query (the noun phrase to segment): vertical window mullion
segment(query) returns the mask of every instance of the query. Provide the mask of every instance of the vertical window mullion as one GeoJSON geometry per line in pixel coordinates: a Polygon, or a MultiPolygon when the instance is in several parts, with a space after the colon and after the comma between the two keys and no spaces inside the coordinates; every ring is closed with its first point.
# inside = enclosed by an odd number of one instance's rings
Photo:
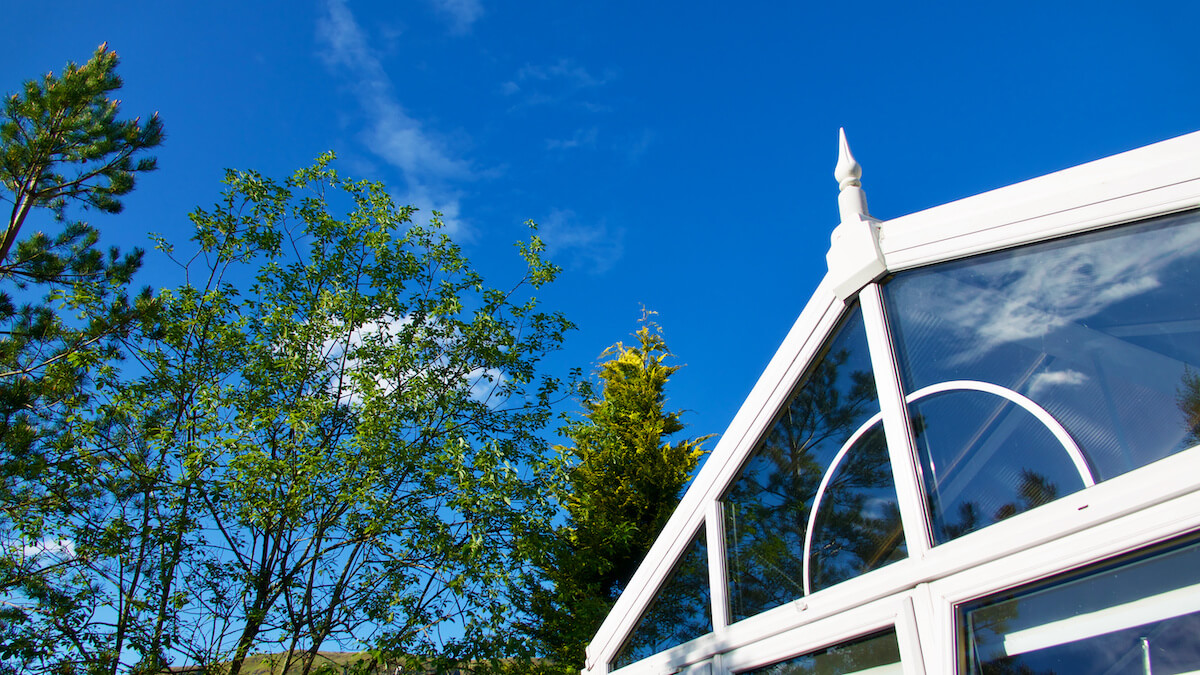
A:
{"type": "Polygon", "coordinates": [[[911,596],[900,600],[900,607],[896,617],[895,626],[898,644],[900,651],[904,675],[926,675],[927,670],[918,624],[917,613],[911,596]]]}
{"type": "Polygon", "coordinates": [[[871,283],[860,291],[859,298],[883,422],[884,429],[908,550],[909,558],[922,559],[931,546],[931,538],[920,468],[896,358],[886,318],[880,285],[871,283]]]}
{"type": "Polygon", "coordinates": [[[708,541],[708,561],[712,619],[714,632],[719,638],[723,636],[729,621],[727,572],[726,568],[723,506],[720,500],[714,500],[709,503],[705,517],[708,541]]]}

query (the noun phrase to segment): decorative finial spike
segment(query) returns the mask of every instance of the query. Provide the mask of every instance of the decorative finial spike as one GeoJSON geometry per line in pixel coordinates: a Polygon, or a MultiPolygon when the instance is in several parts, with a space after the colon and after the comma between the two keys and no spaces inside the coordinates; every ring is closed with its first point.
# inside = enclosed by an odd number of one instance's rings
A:
{"type": "Polygon", "coordinates": [[[860,179],[863,170],[850,152],[844,129],[839,127],[839,158],[835,167],[834,176],[838,182],[840,190],[845,190],[848,186],[861,187],[860,179]]]}
{"type": "Polygon", "coordinates": [[[826,256],[829,272],[826,278],[831,280],[833,293],[844,302],[848,302],[866,285],[886,274],[888,268],[880,244],[881,229],[879,221],[871,217],[867,208],[866,196],[860,182],[861,167],[850,152],[844,129],[839,129],[839,158],[833,174],[839,183],[838,206],[841,221],[831,234],[831,246],[826,256]]]}

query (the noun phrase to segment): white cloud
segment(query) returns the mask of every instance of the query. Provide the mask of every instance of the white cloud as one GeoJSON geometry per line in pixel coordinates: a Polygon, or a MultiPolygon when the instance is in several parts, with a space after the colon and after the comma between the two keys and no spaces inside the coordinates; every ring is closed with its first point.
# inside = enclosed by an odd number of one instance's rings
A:
{"type": "Polygon", "coordinates": [[[451,22],[451,32],[459,34],[464,34],[470,31],[472,24],[480,18],[484,12],[482,4],[479,0],[430,0],[431,4],[451,22]]]}
{"type": "MultiPolygon", "coordinates": [[[[329,382],[329,393],[339,393],[339,402],[353,406],[362,404],[364,389],[372,389],[384,395],[393,394],[407,383],[430,376],[437,378],[454,376],[449,368],[448,354],[454,350],[454,341],[460,337],[457,329],[447,326],[439,326],[435,319],[422,326],[414,326],[411,316],[389,317],[367,322],[336,340],[327,340],[323,345],[323,352],[330,363],[340,363],[344,357],[347,376],[341,377],[335,372],[329,382]],[[355,352],[366,345],[379,345],[386,349],[400,343],[409,344],[432,341],[441,353],[423,362],[417,361],[410,367],[390,373],[377,369],[371,373],[369,379],[355,381],[363,364],[355,352]]],[[[476,400],[491,405],[499,405],[505,400],[501,390],[508,381],[500,369],[476,367],[458,377],[469,387],[469,395],[476,400]]]]}
{"type": "Polygon", "coordinates": [[[539,234],[547,248],[547,255],[551,260],[572,268],[583,269],[596,274],[604,273],[618,261],[623,253],[624,229],[611,229],[603,222],[591,225],[580,223],[575,213],[570,210],[555,209],[539,223],[539,234]]]}
{"type": "Polygon", "coordinates": [[[1076,386],[1084,384],[1088,379],[1087,375],[1078,371],[1069,369],[1058,371],[1047,371],[1038,373],[1031,381],[1027,395],[1031,398],[1037,399],[1040,394],[1053,387],[1076,386]]]}
{"type": "Polygon", "coordinates": [[[470,396],[478,401],[496,404],[501,403],[504,397],[499,392],[504,385],[506,381],[501,371],[493,368],[484,369],[478,368],[467,375],[465,379],[470,383],[470,396]]]}
{"type": "Polygon", "coordinates": [[[434,190],[425,184],[410,185],[408,190],[395,197],[395,202],[416,206],[427,219],[433,211],[440,212],[444,230],[461,242],[471,240],[474,235],[468,224],[461,216],[460,191],[445,188],[434,190]]]}
{"type": "Polygon", "coordinates": [[[74,542],[70,540],[57,540],[43,539],[35,544],[22,546],[22,553],[25,558],[32,559],[47,556],[63,560],[68,560],[74,558],[76,554],[74,542]]]}
{"type": "MultiPolygon", "coordinates": [[[[395,88],[361,28],[343,0],[327,0],[327,14],[317,22],[318,39],[326,45],[322,55],[328,67],[349,74],[354,94],[368,121],[360,139],[372,153],[401,172],[411,202],[426,212],[435,208],[447,215],[447,227],[451,234],[467,235],[459,214],[460,192],[447,186],[448,182],[472,179],[474,175],[469,162],[455,155],[440,137],[407,113],[396,97],[395,88]]],[[[451,0],[443,3],[449,5],[479,5],[472,1],[456,2],[451,0]]],[[[462,16],[467,16],[469,7],[465,7],[462,16]]]]}
{"type": "MultiPolygon", "coordinates": [[[[413,321],[409,316],[366,322],[357,328],[351,330],[343,338],[325,340],[321,348],[328,362],[338,364],[345,358],[344,368],[348,376],[340,376],[336,368],[329,381],[329,393],[339,393],[339,403],[355,405],[362,403],[362,386],[355,383],[355,373],[362,368],[361,360],[351,355],[358,349],[371,342],[391,342],[413,321]]],[[[377,372],[369,380],[373,380],[376,388],[386,394],[394,392],[397,388],[402,377],[389,378],[377,372]]]]}

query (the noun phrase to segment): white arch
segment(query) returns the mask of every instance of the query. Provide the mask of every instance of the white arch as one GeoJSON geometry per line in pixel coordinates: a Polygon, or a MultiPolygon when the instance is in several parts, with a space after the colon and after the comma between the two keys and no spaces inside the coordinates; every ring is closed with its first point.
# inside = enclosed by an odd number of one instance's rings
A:
{"type": "MultiPolygon", "coordinates": [[[[1024,395],[1002,386],[986,382],[970,380],[955,380],[930,385],[908,395],[904,399],[909,404],[932,395],[954,391],[977,391],[1001,397],[1017,405],[1031,414],[1047,428],[1063,447],[1072,461],[1086,488],[1095,485],[1095,480],[1082,450],[1062,425],[1042,407],[1024,395]]],[[[851,447],[874,425],[882,419],[882,411],[874,415],[860,426],[842,446],[825,472],[814,498],[807,523],[803,553],[803,583],[805,596],[811,595],[810,578],[810,550],[818,509],[826,489],[840,463],[851,447]]]]}
{"type": "Polygon", "coordinates": [[[856,430],[848,440],[841,447],[823,476],[815,496],[808,520],[805,535],[803,566],[803,583],[805,596],[811,594],[810,583],[810,557],[809,553],[818,505],[837,467],[850,448],[876,424],[882,419],[882,412],[875,414],[856,430]]]}
{"type": "Polygon", "coordinates": [[[969,390],[992,394],[1004,398],[1026,410],[1042,423],[1061,444],[1073,463],[1084,484],[1085,488],[1093,486],[1096,482],[1083,452],[1062,424],[1036,402],[1021,394],[1005,387],[987,382],[968,380],[954,380],[927,386],[907,396],[905,401],[909,404],[932,395],[952,391],[969,390]]]}

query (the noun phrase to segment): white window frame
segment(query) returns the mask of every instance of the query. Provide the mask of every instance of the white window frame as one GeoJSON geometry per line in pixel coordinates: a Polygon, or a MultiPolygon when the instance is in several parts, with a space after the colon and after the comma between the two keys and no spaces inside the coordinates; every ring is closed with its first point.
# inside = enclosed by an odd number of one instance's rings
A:
{"type": "Polygon", "coordinates": [[[829,617],[821,621],[782,632],[760,641],[722,654],[721,663],[725,673],[740,673],[825,649],[885,630],[894,629],[899,647],[902,668],[905,675],[925,675],[916,615],[911,593],[904,593],[875,601],[829,617]]]}
{"type": "MultiPolygon", "coordinates": [[[[992,544],[1006,535],[1046,528],[1057,535],[1035,546],[1007,547],[1010,552],[928,583],[929,605],[926,621],[941,648],[933,652],[930,673],[955,673],[957,656],[952,648],[957,638],[957,606],[1070,571],[1092,565],[1157,544],[1169,542],[1200,531],[1200,491],[1196,490],[1196,476],[1200,476],[1200,446],[1110,480],[998,524],[1015,525],[990,537],[992,544]],[[1171,498],[1145,495],[1148,479],[1162,482],[1163,493],[1171,498]],[[1089,523],[1066,535],[1056,533],[1064,528],[1058,522],[1073,520],[1089,523]]],[[[958,541],[938,547],[942,560],[931,561],[940,570],[961,566],[951,561],[967,552],[955,548],[978,548],[985,544],[979,534],[989,534],[994,526],[963,536],[964,547],[954,547],[958,541]]]]}
{"type": "MultiPolygon", "coordinates": [[[[910,608],[914,635],[920,633],[927,673],[954,673],[954,605],[1200,529],[1200,448],[1193,448],[933,548],[923,488],[879,288],[871,282],[859,292],[909,554],[908,558],[729,626],[721,496],[847,309],[834,290],[845,293],[847,273],[834,268],[822,281],[686,494],[590,645],[584,673],[602,675],[699,526],[706,519],[714,632],[621,669],[620,673],[673,673],[696,667],[720,675],[751,661],[747,655],[776,644],[804,643],[794,655],[846,640],[851,634],[832,639],[838,629],[851,630],[854,617],[887,615],[899,602],[910,608]]],[[[876,225],[878,254],[891,273],[1200,207],[1200,133],[1194,133],[876,225]]]]}

